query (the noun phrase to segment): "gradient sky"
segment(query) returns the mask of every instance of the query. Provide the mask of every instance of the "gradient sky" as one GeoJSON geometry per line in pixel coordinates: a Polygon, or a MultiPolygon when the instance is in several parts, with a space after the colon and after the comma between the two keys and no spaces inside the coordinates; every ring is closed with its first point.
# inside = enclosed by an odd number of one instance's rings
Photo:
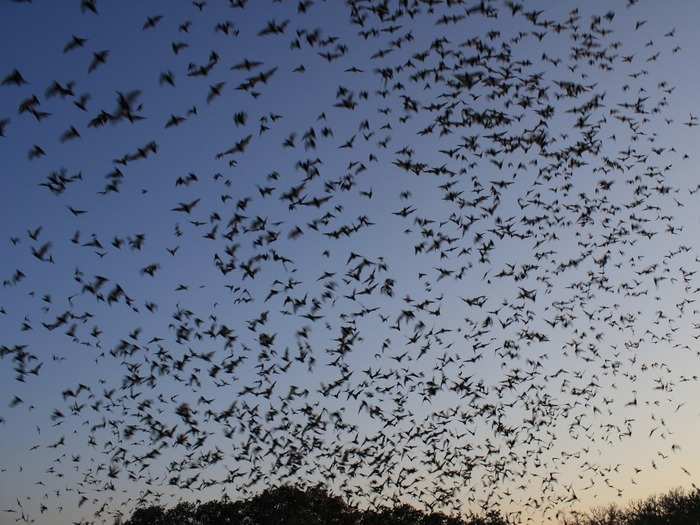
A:
{"type": "MultiPolygon", "coordinates": [[[[97,394],[120,385],[126,371],[123,360],[108,353],[140,326],[139,344],[160,336],[171,354],[216,351],[219,360],[228,353],[219,340],[176,344],[171,315],[182,306],[203,319],[212,314],[240,335],[233,354],[250,356],[226,389],[205,382],[196,392],[166,376],[142,397],[173,396],[194,406],[200,396],[212,398],[220,411],[257,379],[258,337],[245,323],[269,310],[268,332],[277,334],[275,350],[296,349],[296,330],[311,325],[316,368],[296,364],[276,380],[275,395],[284,395],[292,384],[312,390],[311,398],[329,411],[345,409],[344,418],[366,436],[405,429],[382,430],[354,400],[323,398],[315,389],[337,377],[324,350],[335,345],[345,313],[375,306],[395,321],[406,293],[417,299],[442,297],[439,316],[422,317],[428,327],[452,329],[425,359],[398,363],[390,358],[419,352],[407,327],[398,333],[372,314],[357,322],[362,338],[347,358],[357,384],[362,370],[406,366],[430,380],[443,353],[466,359],[476,354],[457,329],[469,330],[465,317],[481,324],[486,311],[466,307],[459,297],[487,296],[489,311],[518,296],[518,286],[539,291],[528,328],[548,333],[549,342],[522,347],[518,358],[504,364],[495,347],[518,333],[514,329],[493,329],[494,343],[464,371],[493,388],[512,370],[531,371],[527,359],[542,361],[532,380],[561,404],[571,400],[554,375],[562,367],[572,373],[568,389],[596,383],[596,395],[557,416],[545,464],[527,466],[527,478],[503,481],[501,490],[518,495],[513,503],[501,494],[503,508],[542,517],[542,510],[522,506],[543,493],[543,478],[556,471],[555,493],[578,495],[578,503],[565,509],[629,500],[699,480],[697,382],[682,380],[699,374],[694,304],[679,313],[677,305],[686,295],[680,272],[697,270],[697,181],[695,159],[699,134],[682,123],[698,112],[696,101],[699,5],[695,2],[641,2],[628,9],[625,2],[527,2],[526,9],[545,9],[544,17],[560,20],[577,5],[585,28],[592,15],[615,11],[608,42],[620,41],[619,56],[635,55],[610,73],[582,64],[575,74],[568,72],[569,37],[550,33],[540,41],[530,36],[513,48],[513,58],[532,61],[547,85],[585,73],[608,108],[646,96],[649,109],[664,98],[659,82],[674,88],[662,113],[646,115],[643,141],[627,144],[629,132],[611,118],[605,125],[600,155],[575,171],[571,190],[561,202],[575,202],[580,191],[593,196],[602,176],[591,169],[631,145],[663,169],[672,193],[648,199],[661,210],[639,211],[660,234],[631,246],[614,246],[605,274],[616,293],[596,292],[584,309],[597,314],[589,323],[578,304],[572,324],[549,329],[553,305],[573,296],[569,284],[598,269],[593,261],[606,253],[604,246],[576,270],[552,275],[548,292],[536,271],[522,282],[492,277],[507,264],[533,263],[532,239],[500,241],[487,264],[480,263],[476,251],[460,260],[413,252],[421,237],[414,215],[444,222],[455,209],[438,187],[449,179],[408,175],[393,164],[401,147],[414,148],[416,161],[460,171],[455,189],[470,191],[472,176],[484,186],[513,174],[482,159],[472,168],[439,152],[459,145],[460,135],[487,134],[482,128],[446,136],[416,134],[431,122],[425,111],[400,124],[403,102],[396,91],[380,97],[381,83],[373,68],[400,64],[442,36],[455,44],[497,29],[504,40],[532,27],[502,5],[498,20],[469,17],[453,25],[435,25],[444,10],[401,21],[398,31],[365,40],[348,21],[348,8],[339,0],[317,1],[306,15],[297,14],[297,3],[251,0],[243,11],[213,0],[200,12],[189,1],[99,2],[99,15],[81,12],[79,1],[32,0],[31,4],[0,2],[0,76],[19,68],[28,85],[0,87],[0,119],[11,119],[0,141],[2,281],[21,269],[26,279],[0,289],[0,346],[23,345],[43,363],[39,375],[17,382],[10,357],[0,361],[0,509],[19,509],[18,504],[39,523],[70,523],[89,516],[111,496],[111,508],[128,512],[145,484],[130,481],[124,472],[114,480],[116,493],[99,492],[83,478],[106,460],[100,448],[87,446],[88,428],[103,417],[87,407],[56,427],[49,418],[55,409],[71,413],[62,391],[85,383],[97,394]],[[295,263],[269,265],[254,279],[244,279],[240,270],[223,277],[211,261],[227,245],[220,237],[238,199],[254,197],[245,215],[283,222],[275,249],[295,263]],[[339,191],[326,207],[289,209],[277,196],[302,179],[298,160],[322,158],[321,175],[308,186],[309,197],[324,195],[324,182],[343,179],[352,160],[367,164],[349,191],[339,191]],[[351,252],[386,261],[389,270],[377,278],[396,280],[395,297],[374,295],[360,304],[341,297],[353,289],[340,280],[351,252]],[[321,295],[320,274],[335,271],[340,289],[334,305],[324,305],[320,322],[280,314],[284,293],[264,302],[274,281],[300,280],[293,297],[321,295]],[[117,93],[140,89],[143,121],[88,128],[87,123],[102,109],[114,111],[117,93]],[[96,302],[73,277],[78,267],[88,283],[98,274],[122,285],[138,309],[96,302]],[[318,55],[320,48],[289,49],[296,30],[321,28],[322,37],[335,36],[349,51],[331,64],[318,55]],[[156,140],[158,154],[127,164],[120,192],[99,196],[116,159],[156,140]],[[257,98],[234,87],[256,72],[229,70],[245,58],[265,62],[261,69],[278,68],[257,98]],[[75,81],[74,94],[91,93],[87,112],[81,112],[66,98],[44,96],[52,81],[75,81]],[[78,325],[76,338],[42,327],[66,311],[94,316],[78,325]],[[38,184],[60,168],[83,177],[57,197],[38,184]],[[350,237],[334,241],[321,233],[365,215],[375,224],[350,237]],[[370,95],[354,112],[334,106],[339,86],[370,95]],[[254,137],[235,167],[214,157],[250,133],[254,137]],[[16,108],[34,93],[51,116],[41,123],[16,108]],[[596,342],[599,356],[587,362],[564,347],[573,339],[596,342]],[[221,59],[209,77],[186,77],[188,63],[205,64],[214,49],[221,59]],[[601,320],[614,303],[616,316],[634,312],[633,329],[614,329],[601,320]],[[390,41],[409,32],[414,38],[381,62],[369,58],[390,41]],[[284,35],[261,37],[256,34],[271,20],[291,20],[284,35]],[[463,280],[437,279],[437,266],[457,270],[466,261],[472,264],[463,280]],[[333,226],[315,232],[305,225],[329,210],[338,217],[333,226]],[[145,234],[143,250],[108,246],[115,236],[125,239],[145,234]],[[638,279],[649,292],[639,297],[625,296],[617,286],[638,279]],[[214,209],[224,219],[216,242],[204,238],[214,209]],[[54,264],[38,261],[30,250],[50,240],[54,264]],[[254,301],[237,305],[227,285],[247,287],[254,301]],[[177,127],[163,128],[170,115],[184,115],[194,105],[198,114],[177,127]],[[108,63],[88,74],[92,52],[109,49],[108,63]],[[107,254],[70,242],[79,229],[81,245],[97,235],[107,254]],[[318,134],[317,149],[304,150],[302,136],[312,125],[318,134]],[[202,199],[191,217],[171,211],[177,204],[202,199]],[[62,53],[72,34],[89,39],[83,49],[62,53]],[[258,133],[260,116],[282,115],[264,135],[258,133]],[[655,287],[651,275],[637,273],[654,263],[665,280],[655,287]],[[176,88],[159,85],[159,75],[169,69],[176,74],[176,88]],[[611,426],[627,429],[633,433],[625,439],[605,439],[611,426]],[[207,104],[209,85],[225,81],[222,95],[207,104]],[[200,180],[188,187],[175,186],[175,179],[194,172],[200,180]],[[62,144],[58,139],[72,124],[82,138],[62,144]],[[226,36],[213,28],[228,19],[240,32],[226,36]],[[141,30],[147,16],[164,15],[156,29],[141,30]],[[392,213],[410,204],[418,210],[407,220],[392,213]],[[366,141],[357,127],[366,119],[375,135],[366,141]],[[36,143],[47,156],[29,161],[26,154],[36,143]],[[154,279],[138,270],[154,262],[161,265],[154,279]],[[177,56],[170,50],[173,41],[186,41],[190,46],[177,56]],[[256,186],[277,186],[273,197],[261,198],[256,186]],[[248,124],[236,127],[233,114],[246,111],[248,124]],[[306,231],[298,241],[286,236],[298,224],[306,231]],[[563,59],[557,68],[543,61],[542,54],[563,59]],[[99,349],[90,333],[96,324],[101,330],[99,349]],[[193,21],[189,34],[177,30],[185,20],[193,21]],[[297,148],[281,146],[295,132],[297,148]],[[65,448],[47,448],[65,434],[65,448]],[[357,133],[353,149],[338,148],[357,133]],[[332,127],[333,137],[321,138],[322,126],[332,127]],[[26,232],[43,227],[36,243],[26,232]],[[153,314],[143,307],[149,300],[159,305],[153,314]],[[680,245],[691,250],[666,259],[680,245]],[[208,223],[200,228],[187,222],[190,217],[208,223]],[[384,339],[391,338],[390,351],[380,352],[384,339]],[[570,431],[575,420],[590,429],[570,431]],[[73,217],[67,206],[88,211],[73,217]],[[265,180],[274,170],[280,173],[278,181],[265,180]],[[386,150],[376,143],[391,136],[386,150]],[[385,117],[376,110],[388,107],[393,111],[385,117]],[[83,492],[91,499],[78,509],[83,492]],[[10,408],[14,395],[24,402],[10,408]],[[180,246],[175,258],[165,251],[180,246]],[[667,224],[683,226],[671,234],[667,224]],[[184,236],[173,235],[176,222],[184,236]],[[645,61],[659,50],[656,62],[645,61]],[[364,73],[346,72],[354,65],[364,73]]],[[[576,225],[573,212],[554,229],[559,237],[549,244],[562,262],[578,255],[577,241],[605,234],[600,215],[590,224],[576,225]]],[[[173,447],[147,470],[164,481],[162,503],[219,496],[221,486],[195,492],[167,487],[166,464],[186,451],[173,447]]],[[[536,173],[525,169],[503,193],[497,214],[504,219],[538,212],[520,209],[516,202],[534,187],[536,173]]],[[[405,405],[419,425],[441,408],[461,406],[455,393],[444,391],[427,403],[414,393],[405,405]]],[[[493,429],[478,422],[455,427],[455,432],[473,431],[473,437],[452,438],[450,448],[494,441],[493,429]]],[[[403,80],[406,94],[427,104],[440,102],[440,88],[403,80]]],[[[550,135],[574,134],[574,118],[559,110],[548,126],[550,135]]],[[[622,206],[634,198],[622,175],[606,196],[612,204],[622,206]]],[[[229,453],[233,445],[212,422],[207,446],[229,453]]],[[[257,252],[250,233],[241,241],[240,261],[257,252]]],[[[519,405],[508,411],[508,423],[522,423],[528,409],[519,405]]],[[[137,456],[150,449],[140,435],[127,445],[137,456]]],[[[136,425],[135,400],[126,414],[109,416],[136,425]]],[[[174,425],[176,404],[155,404],[159,407],[174,425]]],[[[456,245],[471,248],[476,231],[470,231],[456,245]]],[[[549,100],[564,110],[583,100],[549,100]]],[[[14,523],[18,513],[0,513],[0,524],[14,523]]],[[[222,489],[233,498],[242,493],[233,486],[222,489]]],[[[487,236],[493,217],[477,228],[487,236]]],[[[481,98],[473,103],[483,109],[493,102],[481,98]]],[[[106,430],[98,438],[101,447],[111,436],[106,430]]],[[[464,485],[479,487],[478,473],[464,485]]],[[[459,371],[451,365],[447,372],[453,380],[459,371]]],[[[535,151],[521,157],[524,163],[537,156],[535,151]]]]}

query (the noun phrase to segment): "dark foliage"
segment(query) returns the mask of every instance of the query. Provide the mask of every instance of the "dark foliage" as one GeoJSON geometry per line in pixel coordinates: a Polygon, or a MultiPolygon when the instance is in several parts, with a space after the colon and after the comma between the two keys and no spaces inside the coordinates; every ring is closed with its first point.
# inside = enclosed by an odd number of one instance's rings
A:
{"type": "MultiPolygon", "coordinates": [[[[438,513],[425,513],[408,505],[404,505],[378,510],[361,510],[345,503],[341,498],[331,495],[321,488],[301,489],[289,485],[265,491],[247,500],[233,501],[221,500],[198,504],[182,503],[170,509],[154,506],[137,509],[124,525],[509,525],[508,521],[497,511],[460,518],[438,513]]],[[[560,522],[564,525],[696,525],[700,523],[700,490],[687,492],[677,489],[666,494],[632,502],[624,509],[614,505],[594,509],[586,513],[571,514],[560,522]]]]}
{"type": "Polygon", "coordinates": [[[572,516],[563,521],[564,525],[696,525],[700,523],[700,490],[686,492],[676,489],[662,495],[652,496],[643,500],[631,502],[626,508],[622,509],[615,505],[598,508],[586,513],[572,516]]]}
{"type": "Polygon", "coordinates": [[[285,486],[265,491],[247,500],[235,501],[212,501],[200,504],[182,503],[170,509],[154,506],[136,510],[125,525],[509,525],[499,513],[493,512],[483,516],[473,516],[463,519],[435,512],[427,514],[408,505],[404,505],[378,510],[361,510],[347,504],[341,498],[331,495],[321,488],[301,489],[289,486],[285,486]]]}

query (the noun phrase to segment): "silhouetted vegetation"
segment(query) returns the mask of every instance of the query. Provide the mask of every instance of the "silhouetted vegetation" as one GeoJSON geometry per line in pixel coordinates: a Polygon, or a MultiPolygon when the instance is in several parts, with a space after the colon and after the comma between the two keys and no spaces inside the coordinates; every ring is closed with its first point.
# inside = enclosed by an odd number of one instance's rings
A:
{"type": "MultiPolygon", "coordinates": [[[[158,506],[137,509],[124,525],[509,525],[509,521],[499,511],[492,511],[484,515],[471,515],[459,518],[435,512],[427,513],[408,505],[404,505],[376,510],[362,510],[348,504],[341,498],[330,494],[321,488],[301,489],[289,485],[265,491],[249,499],[236,501],[222,500],[197,504],[184,502],[168,509],[158,506]]],[[[562,525],[694,525],[700,524],[700,490],[688,492],[677,489],[664,494],[629,503],[625,509],[614,505],[596,508],[588,512],[571,514],[561,520],[562,525]]]]}
{"type": "Polygon", "coordinates": [[[301,489],[289,485],[265,491],[249,499],[236,501],[221,500],[198,504],[181,503],[169,509],[158,506],[137,509],[124,525],[508,525],[508,521],[497,512],[492,512],[482,516],[472,516],[462,519],[435,512],[425,513],[409,505],[404,505],[376,510],[361,510],[344,502],[342,498],[331,495],[321,488],[301,489]]]}
{"type": "Polygon", "coordinates": [[[564,525],[696,525],[700,523],[700,490],[688,492],[679,489],[675,489],[665,494],[652,496],[645,499],[631,502],[624,509],[614,505],[597,508],[583,514],[573,515],[562,521],[564,525]]]}

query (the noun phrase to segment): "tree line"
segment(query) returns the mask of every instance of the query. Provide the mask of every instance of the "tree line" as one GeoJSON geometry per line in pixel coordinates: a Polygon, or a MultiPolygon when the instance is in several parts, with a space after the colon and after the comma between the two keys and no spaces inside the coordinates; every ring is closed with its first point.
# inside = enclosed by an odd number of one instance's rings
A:
{"type": "MultiPolygon", "coordinates": [[[[514,523],[498,510],[456,517],[437,512],[425,512],[406,504],[378,509],[360,509],[331,494],[321,487],[301,488],[293,486],[283,486],[269,489],[249,498],[240,500],[221,499],[202,503],[182,502],[170,508],[156,505],[136,509],[122,525],[510,525],[514,523]]],[[[624,508],[616,505],[594,508],[587,512],[570,513],[560,519],[562,525],[700,525],[700,490],[688,491],[674,489],[667,493],[631,502],[624,508]]]]}

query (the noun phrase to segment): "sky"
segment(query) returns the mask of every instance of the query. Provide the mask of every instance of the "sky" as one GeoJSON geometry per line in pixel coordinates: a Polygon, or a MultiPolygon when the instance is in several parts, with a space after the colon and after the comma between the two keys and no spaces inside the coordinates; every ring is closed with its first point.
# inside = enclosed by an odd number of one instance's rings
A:
{"type": "Polygon", "coordinates": [[[439,487],[454,487],[453,500],[437,508],[468,510],[496,502],[522,520],[555,518],[557,512],[637,498],[697,481],[700,463],[692,447],[700,439],[697,407],[697,258],[696,127],[696,97],[699,6],[693,2],[526,2],[525,11],[544,10],[537,18],[564,21],[578,8],[574,24],[586,33],[593,17],[613,12],[596,41],[613,58],[610,72],[571,54],[571,29],[538,28],[500,1],[497,18],[463,14],[467,5],[421,7],[414,15],[383,21],[358,1],[365,26],[350,23],[351,3],[317,0],[302,14],[296,2],[251,1],[242,9],[211,0],[200,10],[189,1],[97,2],[97,15],[74,1],[4,2],[0,3],[0,77],[19,69],[26,85],[0,85],[0,120],[9,119],[0,142],[1,333],[0,385],[0,524],[25,516],[39,523],[69,523],[83,519],[111,520],[116,511],[128,512],[139,498],[160,503],[243,495],[280,480],[325,481],[363,506],[394,497],[423,506],[439,487]],[[469,90],[453,81],[471,68],[446,50],[462,50],[464,59],[476,54],[473,38],[509,53],[518,70],[491,70],[521,87],[497,97],[483,80],[469,90]],[[587,131],[599,141],[580,164],[541,170],[557,160],[533,148],[504,151],[495,134],[518,134],[542,127],[563,152],[587,131]],[[446,103],[459,100],[448,119],[492,109],[512,116],[508,124],[451,126],[444,134],[434,122],[446,103]],[[143,430],[156,420],[181,432],[193,427],[175,412],[184,403],[197,410],[198,430],[179,445],[143,430]],[[118,96],[136,91],[132,111],[144,119],[114,118],[102,127],[88,125],[102,111],[118,115],[118,96]],[[418,176],[399,167],[406,147],[429,169],[418,176]],[[592,100],[599,103],[582,129],[570,110],[592,100]],[[60,170],[73,180],[57,195],[45,185],[60,170]],[[43,120],[17,108],[35,94],[43,120]],[[144,158],[117,162],[153,141],[158,146],[144,158]],[[236,339],[205,334],[212,323],[232,329],[236,339]],[[200,486],[202,480],[221,480],[235,467],[245,474],[231,482],[200,486]],[[564,81],[589,86],[578,97],[566,97],[564,81]],[[18,374],[16,344],[33,356],[18,374]],[[54,81],[73,89],[67,97],[46,93],[54,81]],[[121,170],[117,191],[104,192],[113,169],[121,170]],[[251,89],[236,89],[262,71],[270,75],[251,89]],[[102,300],[88,290],[98,277],[106,279],[102,300]],[[93,54],[108,50],[106,63],[89,72],[93,54]],[[472,386],[464,397],[449,387],[468,377],[472,386]],[[250,135],[245,151],[216,157],[250,135]],[[212,378],[210,370],[241,358],[240,364],[212,378]],[[83,47],[63,52],[73,35],[87,39],[83,47]],[[521,107],[507,100],[525,94],[527,77],[533,88],[521,107]],[[222,274],[216,261],[229,261],[233,249],[235,269],[222,274]],[[235,402],[232,420],[211,417],[235,402]],[[259,35],[269,23],[285,27],[281,34],[259,35]],[[448,238],[437,251],[427,249],[440,232],[448,238]],[[231,68],[247,60],[263,63],[249,71],[231,68]],[[128,298],[105,299],[118,283],[128,298]],[[246,485],[250,469],[268,476],[246,485]],[[296,203],[282,195],[302,184],[296,203]],[[135,373],[155,380],[128,386],[135,373]],[[229,219],[244,216],[228,239],[229,219]],[[305,182],[304,161],[318,171],[305,182]],[[117,351],[123,341],[135,350],[130,356],[117,351]],[[72,125],[81,137],[61,141],[72,125]],[[200,478],[185,489],[183,480],[199,472],[200,478]],[[494,246],[486,259],[479,254],[491,239],[494,246]],[[458,148],[475,136],[478,149],[458,148]],[[501,235],[509,223],[521,237],[501,235]],[[626,168],[604,173],[615,159],[626,168]],[[158,81],[171,70],[175,86],[158,81]],[[186,117],[178,126],[165,126],[171,117],[186,117]],[[74,104],[88,92],[85,112],[74,104]],[[48,241],[45,260],[33,256],[48,241]],[[36,144],[46,155],[27,158],[36,144]],[[210,63],[207,75],[187,76],[210,63]],[[219,450],[224,458],[201,468],[219,450]],[[361,226],[334,238],[344,225],[361,226]],[[178,372],[172,363],[192,356],[178,372]],[[193,202],[192,213],[173,210],[193,202]],[[261,268],[252,279],[242,268],[261,268]],[[67,323],[51,327],[67,311],[67,323]],[[221,94],[207,101],[213,85],[221,94]],[[157,445],[159,457],[145,459],[157,445]],[[172,44],[189,44],[176,54],[172,44]]]}

